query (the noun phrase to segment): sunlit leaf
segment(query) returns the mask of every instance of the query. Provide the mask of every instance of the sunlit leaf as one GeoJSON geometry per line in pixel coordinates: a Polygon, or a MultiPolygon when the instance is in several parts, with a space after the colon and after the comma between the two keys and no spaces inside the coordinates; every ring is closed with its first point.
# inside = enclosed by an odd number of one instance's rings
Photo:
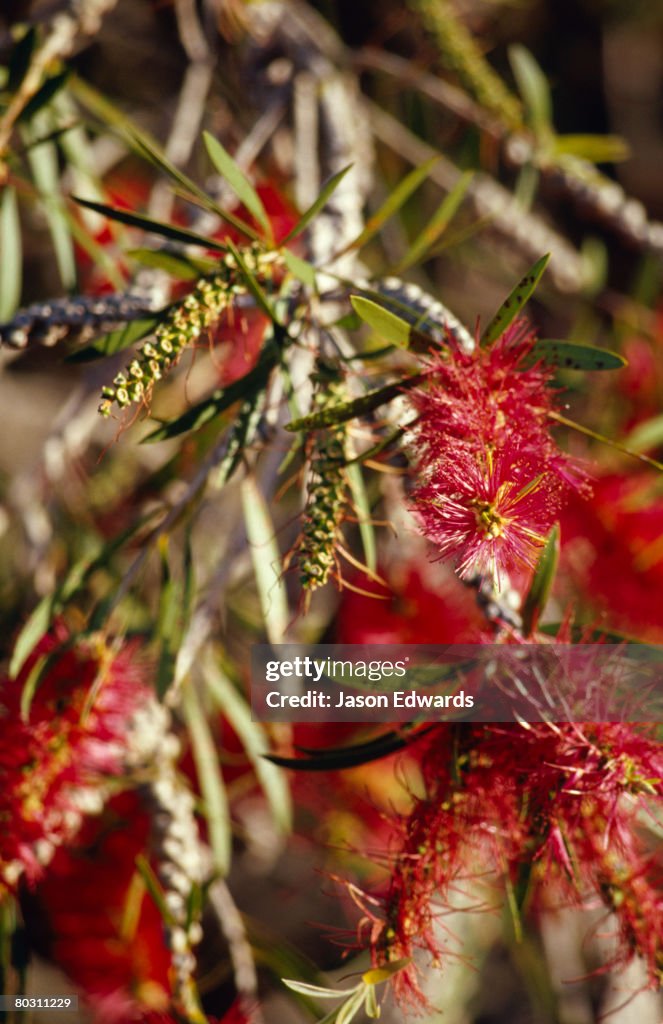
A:
{"type": "Polygon", "coordinates": [[[367,298],[356,295],[350,295],[350,301],[354,310],[360,318],[372,328],[383,339],[393,345],[403,348],[409,347],[411,331],[411,325],[389,310],[367,298]]]}
{"type": "Polygon", "coordinates": [[[262,228],[266,237],[273,242],[273,237],[271,223],[259,195],[241,169],[219,141],[212,136],[209,132],[205,131],[203,137],[208,153],[216,169],[229,185],[240,201],[253,216],[262,228]]]}
{"type": "Polygon", "coordinates": [[[313,292],[317,292],[316,273],[316,268],[307,261],[302,259],[294,254],[291,250],[285,249],[283,252],[283,258],[286,265],[290,272],[313,292]]]}
{"type": "Polygon", "coordinates": [[[282,981],[284,985],[299,994],[305,995],[313,998],[326,999],[339,999],[349,995],[355,994],[357,990],[357,986],[347,989],[333,989],[285,978],[282,981]]]}
{"type": "Polygon", "coordinates": [[[558,157],[569,156],[586,160],[592,163],[614,163],[624,161],[632,155],[631,149],[626,141],[619,136],[613,135],[569,134],[554,137],[553,154],[558,157]]]}
{"type": "Polygon", "coordinates": [[[519,314],[535,289],[543,273],[550,258],[550,254],[546,254],[536,262],[509,295],[488,325],[481,338],[481,346],[485,347],[496,341],[519,314]]]}
{"type": "Polygon", "coordinates": [[[285,245],[304,231],[320,210],[324,208],[333,193],[341,181],[351,169],[352,165],[349,165],[334,175],[326,182],[317,198],[304,213],[298,222],[291,230],[282,241],[281,245],[285,245]]]}
{"type": "Polygon", "coordinates": [[[624,441],[625,445],[634,451],[640,452],[663,445],[663,414],[659,414],[640,423],[628,434],[624,441]]]}
{"type": "Polygon", "coordinates": [[[353,510],[357,517],[360,536],[362,544],[366,566],[372,573],[376,572],[377,566],[377,552],[374,529],[371,520],[371,510],[360,465],[356,462],[348,462],[345,467],[345,472],[352,497],[353,510]]]}
{"type": "MultiPolygon", "coordinates": [[[[60,192],[60,177],[57,150],[54,143],[48,142],[31,148],[27,154],[35,183],[42,199],[52,241],[61,282],[63,287],[68,290],[74,287],[76,280],[76,267],[72,237],[67,210],[60,192]]],[[[50,126],[50,120],[42,120],[48,116],[45,112],[30,125],[30,135],[25,128],[26,138],[32,138],[33,129],[39,132],[41,126],[50,126]]]]}
{"type": "Polygon", "coordinates": [[[394,273],[400,274],[413,265],[421,263],[428,255],[453,218],[464,199],[473,177],[473,171],[462,174],[454,187],[443,200],[425,227],[412,243],[405,256],[394,269],[394,273]]]}
{"type": "Polygon", "coordinates": [[[8,321],[13,315],[20,302],[22,281],[22,243],[16,191],[13,186],[5,186],[0,193],[0,322],[8,321]]]}
{"type": "Polygon", "coordinates": [[[254,571],[265,627],[269,641],[274,644],[282,643],[287,629],[289,618],[288,600],[281,571],[281,559],[276,537],[276,532],[266,501],[253,476],[248,475],[243,481],[240,488],[245,526],[250,548],[254,571]]]}
{"type": "Polygon", "coordinates": [[[54,607],[57,597],[54,593],[43,598],[35,608],[21,629],[16,641],[10,662],[9,669],[10,678],[15,678],[21,670],[26,660],[34,649],[39,640],[44,636],[50,625],[54,607]]]}
{"type": "Polygon", "coordinates": [[[227,796],[223,779],[216,745],[205,714],[193,684],[187,682],[182,689],[182,709],[191,740],[193,757],[204,803],[204,808],[214,865],[220,875],[225,876],[230,868],[232,836],[230,816],[227,796]]]}
{"type": "Polygon", "coordinates": [[[520,44],[512,44],[508,51],[510,64],[521,96],[525,105],[532,130],[539,139],[545,139],[552,136],[552,104],[547,77],[530,51],[520,44]]]}
{"type": "Polygon", "coordinates": [[[525,636],[529,636],[535,628],[548,600],[555,577],[559,560],[560,548],[560,527],[556,524],[551,531],[539,556],[533,578],[522,608],[523,629],[525,636]]]}
{"type": "Polygon", "coordinates": [[[290,832],[292,824],[292,804],[289,786],[282,772],[266,759],[265,755],[268,751],[268,745],[262,725],[252,719],[250,706],[216,664],[210,656],[205,665],[205,677],[210,696],[214,700],[237,735],[254,769],[276,823],[284,833],[290,832]]]}
{"type": "Polygon", "coordinates": [[[557,412],[548,412],[549,418],[563,425],[627,455],[663,473],[663,464],[641,452],[636,451],[625,444],[606,436],[562,415],[557,412]]]}
{"type": "Polygon", "coordinates": [[[399,210],[413,193],[428,177],[432,169],[440,161],[440,156],[436,155],[408,173],[390,193],[388,197],[376,212],[369,217],[363,230],[347,247],[345,251],[352,249],[360,249],[378,233],[386,222],[399,210]]]}

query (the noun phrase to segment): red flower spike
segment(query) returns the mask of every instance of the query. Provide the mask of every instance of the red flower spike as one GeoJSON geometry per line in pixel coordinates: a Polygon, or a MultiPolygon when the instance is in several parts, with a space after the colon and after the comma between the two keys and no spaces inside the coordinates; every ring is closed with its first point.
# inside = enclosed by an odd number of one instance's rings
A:
{"type": "MultiPolygon", "coordinates": [[[[423,797],[416,800],[411,812],[397,822],[398,848],[385,896],[382,924],[373,932],[371,945],[375,964],[385,964],[425,949],[437,963],[449,954],[441,946],[436,918],[453,906],[454,891],[468,876],[499,876],[511,889],[529,876],[534,905],[542,890],[577,905],[599,897],[617,919],[621,944],[618,957],[643,956],[653,985],[663,977],[663,900],[661,870],[637,839],[636,816],[646,796],[663,797],[663,750],[644,728],[619,723],[582,725],[566,723],[559,725],[441,725],[420,742],[423,797]]],[[[422,1000],[413,970],[395,976],[393,984],[402,1001],[422,1000]]]]}
{"type": "Polygon", "coordinates": [[[437,545],[442,557],[455,557],[458,574],[464,579],[479,574],[499,579],[502,572],[520,568],[532,568],[550,530],[555,522],[561,502],[561,488],[558,481],[540,470],[540,464],[529,457],[521,458],[515,451],[493,456],[488,448],[482,456],[460,449],[450,456],[444,456],[437,463],[435,476],[415,492],[415,502],[427,537],[437,545]]]}
{"type": "Polygon", "coordinates": [[[131,716],[150,692],[143,681],[144,669],[135,657],[135,644],[113,652],[100,638],[69,645],[67,631],[61,624],[39,642],[16,679],[0,678],[0,714],[3,718],[3,742],[0,751],[0,883],[12,888],[24,872],[29,881],[39,877],[55,848],[78,831],[83,813],[100,810],[100,788],[108,777],[121,771],[123,750],[131,716]],[[25,685],[43,657],[47,658],[25,721],[21,714],[21,701],[25,685]]]}
{"type": "Polygon", "coordinates": [[[585,481],[571,460],[559,451],[549,432],[549,415],[553,408],[553,393],[549,386],[554,371],[539,364],[523,369],[523,363],[532,353],[536,336],[521,322],[514,323],[488,351],[478,348],[469,356],[451,344],[447,354],[435,356],[426,386],[411,396],[419,415],[414,431],[419,455],[417,469],[423,481],[413,492],[414,509],[419,513],[425,535],[439,546],[442,557],[454,557],[460,577],[489,574],[499,581],[505,571],[532,568],[548,533],[557,517],[568,487],[586,488],[585,481]]]}

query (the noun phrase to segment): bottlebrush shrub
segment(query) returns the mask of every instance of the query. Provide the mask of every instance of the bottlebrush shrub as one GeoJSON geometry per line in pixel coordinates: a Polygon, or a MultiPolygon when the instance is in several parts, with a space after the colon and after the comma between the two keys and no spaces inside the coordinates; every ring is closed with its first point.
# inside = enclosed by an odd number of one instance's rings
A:
{"type": "MultiPolygon", "coordinates": [[[[418,949],[426,950],[437,964],[444,964],[445,951],[438,922],[470,877],[500,877],[512,907],[537,904],[543,893],[578,905],[599,899],[614,916],[620,940],[618,959],[638,954],[644,958],[652,985],[660,984],[663,973],[663,904],[661,867],[645,850],[637,835],[636,821],[646,799],[663,797],[663,752],[650,729],[618,723],[596,724],[463,724],[441,724],[418,741],[423,795],[416,797],[411,811],[395,821],[397,839],[381,913],[370,911],[370,943],[375,964],[381,965],[412,956],[418,949]]],[[[414,965],[393,978],[395,993],[404,1001],[424,1002],[414,965]]]]}
{"type": "Polygon", "coordinates": [[[59,844],[70,839],[78,830],[83,814],[100,811],[103,801],[103,786],[122,770],[122,761],[132,715],[151,693],[144,681],[145,669],[133,644],[114,650],[100,636],[73,642],[61,623],[39,641],[17,677],[0,680],[0,708],[4,737],[0,753],[0,886],[12,888],[23,874],[29,882],[38,878],[59,844]],[[26,685],[32,685],[37,676],[36,688],[29,708],[24,701],[26,685]]]}
{"type": "Polygon", "coordinates": [[[585,479],[571,460],[560,451],[550,433],[549,415],[554,407],[554,394],[550,386],[554,371],[540,363],[527,367],[526,362],[532,359],[536,336],[523,321],[515,321],[488,350],[477,347],[469,355],[451,341],[448,353],[433,356],[426,385],[411,396],[419,417],[414,430],[418,483],[411,494],[414,508],[419,515],[424,533],[437,545],[443,557],[453,557],[460,577],[468,578],[478,573],[498,579],[512,569],[532,568],[570,487],[586,489],[585,479]]]}

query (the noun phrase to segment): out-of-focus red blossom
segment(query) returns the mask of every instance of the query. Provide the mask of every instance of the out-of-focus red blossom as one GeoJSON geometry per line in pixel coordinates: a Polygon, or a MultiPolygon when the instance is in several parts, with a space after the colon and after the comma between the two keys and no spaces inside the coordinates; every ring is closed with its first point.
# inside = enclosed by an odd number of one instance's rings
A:
{"type": "Polygon", "coordinates": [[[343,591],[336,622],[336,641],[344,644],[403,643],[466,643],[479,641],[485,634],[485,620],[478,608],[473,594],[446,571],[431,573],[428,566],[419,567],[413,560],[378,569],[379,574],[389,585],[387,590],[379,583],[362,574],[351,576],[348,582],[367,593],[363,594],[347,589],[343,591]]]}
{"type": "Polygon", "coordinates": [[[171,955],[165,944],[161,913],[143,885],[136,869],[136,857],[147,852],[150,822],[136,794],[129,791],[110,799],[102,815],[86,818],[74,847],[62,847],[57,851],[46,874],[32,892],[23,895],[26,924],[35,948],[59,966],[87,997],[100,1020],[107,1024],[120,1024],[124,1021],[160,1020],[160,1016],[144,1016],[149,1011],[165,1011],[170,1003],[170,979],[171,955]]]}
{"type": "MultiPolygon", "coordinates": [[[[102,815],[86,819],[74,847],[59,848],[43,880],[32,890],[21,895],[28,934],[36,950],[59,966],[84,994],[98,1024],[175,1024],[176,1019],[169,1011],[171,1000],[171,955],[165,943],[161,913],[143,885],[136,868],[136,857],[148,853],[150,822],[135,792],[128,791],[109,800],[102,815]]],[[[244,1024],[246,1019],[240,1007],[235,1005],[218,1024],[244,1024]]]]}
{"type": "Polygon", "coordinates": [[[488,350],[478,347],[469,355],[453,344],[433,359],[426,384],[411,395],[419,417],[414,428],[417,470],[421,481],[411,495],[424,532],[438,547],[443,557],[454,557],[459,575],[490,574],[498,578],[503,571],[532,568],[570,488],[586,489],[583,473],[559,449],[551,436],[549,415],[554,408],[554,394],[550,387],[553,370],[539,363],[526,367],[537,338],[524,322],[516,320],[488,350]]]}
{"type": "Polygon", "coordinates": [[[631,476],[609,475],[596,480],[591,501],[571,500],[562,517],[562,558],[563,578],[568,578],[593,611],[603,613],[605,627],[634,634],[639,639],[661,642],[663,638],[663,501],[659,476],[648,473],[639,473],[631,476]]]}
{"type": "MultiPolygon", "coordinates": [[[[134,211],[144,207],[149,198],[151,182],[135,170],[132,174],[115,172],[109,175],[105,182],[108,203],[126,211],[134,211]]],[[[90,294],[107,294],[115,290],[113,285],[106,275],[103,267],[83,245],[75,242],[75,254],[81,291],[90,294]]],[[[116,238],[116,228],[111,221],[103,220],[97,215],[93,215],[99,226],[93,235],[93,240],[114,262],[117,270],[129,281],[130,269],[118,246],[116,238]]],[[[85,217],[93,216],[86,212],[85,217]]]]}
{"type": "MultiPolygon", "coordinates": [[[[650,730],[625,724],[528,724],[440,724],[418,743],[424,794],[395,824],[398,836],[381,915],[369,914],[373,958],[380,965],[424,949],[440,964],[445,954],[436,922],[463,889],[464,880],[495,874],[514,888],[528,878],[535,904],[540,895],[581,905],[590,899],[601,900],[617,919],[621,944],[617,959],[639,954],[646,961],[652,985],[663,978],[663,872],[637,839],[636,817],[648,795],[658,799],[663,795],[663,751],[650,730]]],[[[395,991],[404,1001],[423,1001],[414,967],[394,976],[395,991]]]]}
{"type": "Polygon", "coordinates": [[[80,825],[82,808],[87,808],[100,783],[120,770],[129,719],[149,691],[144,681],[145,667],[137,657],[136,645],[128,645],[117,651],[107,646],[101,637],[78,642],[71,640],[64,625],[58,625],[39,641],[16,679],[0,679],[0,709],[4,736],[0,750],[0,882],[12,887],[23,873],[30,882],[39,877],[55,846],[71,838],[80,825]],[[21,712],[22,693],[42,658],[45,664],[25,720],[21,712]]]}

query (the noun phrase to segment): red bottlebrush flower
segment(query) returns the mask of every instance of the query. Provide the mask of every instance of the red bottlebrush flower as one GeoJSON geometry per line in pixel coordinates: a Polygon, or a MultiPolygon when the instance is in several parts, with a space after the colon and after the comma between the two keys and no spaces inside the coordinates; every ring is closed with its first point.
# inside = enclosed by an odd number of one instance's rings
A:
{"type": "Polygon", "coordinates": [[[390,583],[387,593],[382,585],[364,575],[350,577],[349,583],[368,593],[358,593],[348,589],[343,591],[338,611],[335,637],[338,643],[349,644],[389,643],[398,644],[421,643],[462,643],[479,642],[485,634],[486,622],[472,594],[447,570],[437,567],[400,562],[388,569],[380,568],[378,573],[390,583]]]}
{"type": "Polygon", "coordinates": [[[416,490],[413,498],[427,537],[437,545],[443,557],[455,557],[458,574],[465,579],[481,573],[499,579],[503,571],[519,568],[532,568],[558,513],[561,502],[561,486],[558,480],[547,473],[530,457],[521,457],[515,452],[493,455],[489,448],[482,456],[461,449],[438,460],[433,478],[416,490]]]}
{"type": "Polygon", "coordinates": [[[571,485],[582,486],[582,481],[571,461],[560,452],[549,432],[549,415],[553,408],[553,393],[549,386],[553,371],[539,364],[529,368],[522,365],[532,353],[536,336],[521,322],[514,323],[489,350],[478,349],[468,355],[452,345],[446,356],[436,356],[425,386],[412,396],[419,415],[414,431],[417,445],[417,469],[424,482],[414,490],[413,499],[426,535],[439,546],[443,557],[455,557],[460,576],[491,573],[498,581],[504,570],[532,567],[547,534],[557,517],[565,490],[571,485]]]}
{"type": "Polygon", "coordinates": [[[511,325],[489,349],[477,348],[469,355],[452,343],[443,353],[436,354],[430,366],[427,386],[413,394],[413,401],[421,416],[417,434],[432,459],[444,453],[450,440],[455,440],[474,451],[481,451],[487,447],[502,448],[513,438],[521,452],[535,452],[539,457],[542,440],[546,449],[556,449],[549,435],[548,413],[553,409],[553,392],[549,386],[555,370],[540,363],[527,367],[523,365],[531,356],[536,337],[525,321],[520,320],[511,325]]]}
{"type": "MultiPolygon", "coordinates": [[[[543,890],[577,904],[600,898],[617,919],[622,944],[620,958],[641,954],[648,966],[653,985],[663,976],[663,877],[639,839],[637,815],[646,799],[660,800],[663,795],[663,750],[645,728],[620,723],[563,725],[441,725],[419,742],[424,795],[416,798],[412,810],[398,821],[399,842],[385,896],[383,914],[372,921],[371,947],[376,964],[394,961],[424,948],[440,964],[443,954],[436,918],[454,905],[454,892],[470,877],[500,879],[511,892],[527,878],[534,897],[543,890]]],[[[395,976],[394,984],[401,999],[421,999],[413,967],[395,976]]],[[[487,890],[494,903],[494,888],[487,890]]]]}
{"type": "Polygon", "coordinates": [[[16,679],[0,679],[0,714],[3,719],[3,742],[0,751],[0,883],[12,887],[24,872],[30,881],[37,877],[57,846],[77,832],[83,813],[101,810],[100,787],[110,774],[119,772],[131,716],[150,692],[144,684],[142,669],[135,656],[135,645],[114,652],[100,638],[71,643],[64,627],[59,625],[39,642],[16,679]],[[44,659],[29,713],[24,718],[21,705],[23,690],[44,659]]]}
{"type": "Polygon", "coordinates": [[[96,1018],[106,1023],[166,1019],[158,1015],[169,1007],[171,955],[165,943],[162,917],[136,870],[136,857],[148,849],[150,822],[136,794],[128,791],[111,799],[101,815],[87,818],[77,836],[75,848],[58,848],[43,880],[30,891],[23,891],[21,901],[31,942],[40,953],[57,964],[84,993],[94,1009],[96,1018]]]}
{"type": "Polygon", "coordinates": [[[629,476],[608,475],[596,481],[592,498],[586,502],[572,498],[562,517],[562,561],[565,579],[570,580],[576,592],[594,614],[601,612],[607,627],[633,634],[641,639],[660,642],[663,637],[663,500],[660,496],[660,479],[656,474],[639,473],[629,476]]]}

